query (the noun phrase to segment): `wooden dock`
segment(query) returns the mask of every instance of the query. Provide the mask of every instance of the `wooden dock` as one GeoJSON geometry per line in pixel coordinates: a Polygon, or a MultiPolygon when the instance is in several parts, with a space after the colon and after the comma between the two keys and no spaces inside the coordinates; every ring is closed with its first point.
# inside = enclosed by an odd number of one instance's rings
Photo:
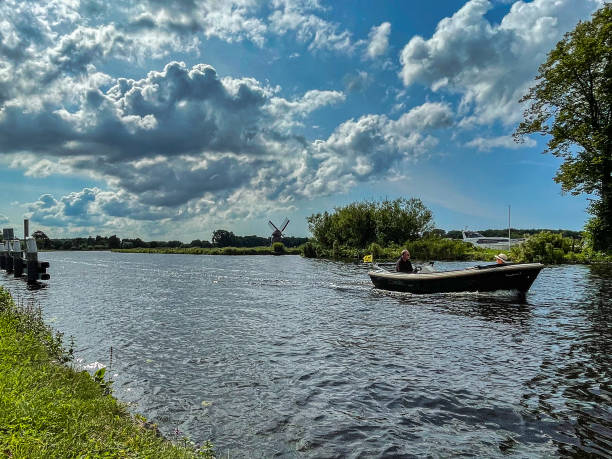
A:
{"type": "Polygon", "coordinates": [[[27,281],[28,285],[33,286],[41,286],[40,281],[45,281],[50,279],[50,275],[46,272],[49,267],[49,263],[39,261],[36,240],[29,236],[29,221],[24,219],[24,236],[23,240],[19,239],[15,237],[13,228],[3,228],[3,242],[0,242],[0,270],[4,271],[8,274],[12,274],[16,278],[21,278],[27,281]]]}

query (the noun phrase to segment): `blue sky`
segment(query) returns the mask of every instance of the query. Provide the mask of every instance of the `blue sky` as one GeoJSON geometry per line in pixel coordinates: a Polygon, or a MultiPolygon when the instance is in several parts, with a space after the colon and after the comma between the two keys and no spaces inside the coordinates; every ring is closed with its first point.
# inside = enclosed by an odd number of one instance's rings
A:
{"type": "Polygon", "coordinates": [[[532,84],[538,66],[558,40],[603,4],[601,0],[465,1],[259,0],[140,0],[57,0],[51,1],[3,0],[0,11],[0,225],[21,228],[23,217],[31,218],[30,228],[44,230],[51,238],[101,234],[148,239],[210,239],[211,232],[222,227],[238,234],[268,234],[267,220],[291,219],[287,234],[307,235],[306,216],[358,200],[417,196],[433,211],[436,226],[445,229],[505,228],[510,204],[513,227],[581,229],[586,219],[586,197],[563,196],[553,178],[561,160],[542,153],[547,139],[535,136],[518,145],[510,137],[523,113],[518,100],[532,84]]]}

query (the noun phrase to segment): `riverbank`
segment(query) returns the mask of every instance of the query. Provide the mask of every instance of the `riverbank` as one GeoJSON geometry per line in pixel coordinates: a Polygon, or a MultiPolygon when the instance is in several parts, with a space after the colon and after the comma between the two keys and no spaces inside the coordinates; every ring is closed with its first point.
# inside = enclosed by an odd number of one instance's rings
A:
{"type": "Polygon", "coordinates": [[[541,232],[528,238],[525,242],[510,248],[484,249],[460,240],[441,238],[423,238],[412,241],[408,241],[403,245],[393,244],[387,247],[382,247],[374,242],[366,248],[357,248],[344,246],[334,243],[331,247],[312,241],[301,246],[304,257],[340,260],[362,260],[365,255],[372,255],[373,261],[396,261],[404,247],[410,251],[412,259],[418,261],[494,261],[494,257],[501,252],[505,253],[514,262],[521,263],[540,262],[546,264],[579,264],[612,263],[612,255],[594,251],[583,241],[576,241],[551,232],[541,232]]]}
{"type": "Polygon", "coordinates": [[[300,247],[294,247],[288,248],[281,244],[280,246],[248,247],[225,247],[203,248],[199,247],[179,248],[162,247],[154,248],[139,248],[117,249],[112,249],[111,252],[130,253],[149,253],[172,254],[212,255],[299,255],[303,252],[300,247]]]}
{"type": "Polygon", "coordinates": [[[301,247],[303,256],[310,258],[353,261],[361,261],[365,255],[372,255],[373,262],[381,262],[396,261],[400,255],[402,250],[406,248],[410,251],[412,259],[418,261],[493,261],[495,255],[499,253],[500,249],[482,249],[459,240],[443,239],[421,239],[401,245],[393,245],[382,247],[375,243],[366,248],[358,248],[343,246],[335,244],[330,248],[310,241],[301,247]]]}
{"type": "Polygon", "coordinates": [[[72,352],[64,348],[61,335],[52,331],[43,321],[40,310],[34,305],[17,305],[8,292],[0,287],[0,451],[8,457],[22,458],[77,457],[145,457],[168,458],[214,457],[210,445],[200,452],[188,445],[176,445],[160,436],[158,430],[139,417],[132,417],[123,405],[110,395],[108,382],[100,378],[94,379],[85,371],[78,371],[68,365],[72,358],[72,352]]]}

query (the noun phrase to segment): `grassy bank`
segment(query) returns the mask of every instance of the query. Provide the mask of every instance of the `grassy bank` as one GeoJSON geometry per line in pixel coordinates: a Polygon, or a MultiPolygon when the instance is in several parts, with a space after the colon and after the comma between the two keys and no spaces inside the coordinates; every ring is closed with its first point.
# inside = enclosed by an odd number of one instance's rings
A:
{"type": "Polygon", "coordinates": [[[408,242],[403,245],[391,245],[387,247],[382,247],[375,243],[364,249],[342,246],[335,244],[330,249],[314,242],[309,242],[302,247],[304,257],[354,261],[362,260],[365,255],[372,254],[374,261],[394,261],[398,259],[403,249],[407,248],[410,252],[413,260],[422,261],[434,260],[439,261],[492,261],[499,250],[477,248],[470,244],[462,241],[446,239],[421,239],[416,241],[408,242]]]}
{"type": "Polygon", "coordinates": [[[382,247],[374,242],[366,248],[357,248],[344,246],[334,243],[332,247],[327,247],[322,244],[312,241],[305,244],[301,247],[305,257],[353,261],[361,260],[365,255],[372,254],[374,261],[392,261],[398,258],[403,248],[410,250],[413,261],[494,261],[494,256],[500,252],[506,253],[513,262],[540,262],[546,264],[575,264],[612,263],[612,255],[594,251],[590,247],[586,241],[566,238],[559,234],[548,232],[542,232],[529,237],[522,244],[512,247],[509,252],[507,248],[487,249],[479,248],[460,240],[440,238],[423,238],[413,241],[408,241],[402,245],[391,245],[387,247],[382,247]]]}
{"type": "Polygon", "coordinates": [[[148,428],[143,420],[131,417],[126,408],[108,393],[108,385],[100,379],[96,380],[84,371],[76,371],[67,365],[72,354],[63,347],[61,336],[52,332],[42,321],[40,310],[31,305],[16,305],[7,291],[0,287],[0,455],[17,458],[120,457],[145,457],[166,458],[213,457],[209,447],[204,451],[196,451],[191,446],[174,445],[160,436],[155,429],[148,428]]]}
{"type": "Polygon", "coordinates": [[[170,248],[166,247],[148,248],[113,249],[112,252],[133,253],[151,253],[174,254],[212,255],[299,255],[302,253],[300,247],[288,248],[281,243],[280,245],[257,247],[225,247],[203,248],[198,247],[180,248],[170,248]]]}

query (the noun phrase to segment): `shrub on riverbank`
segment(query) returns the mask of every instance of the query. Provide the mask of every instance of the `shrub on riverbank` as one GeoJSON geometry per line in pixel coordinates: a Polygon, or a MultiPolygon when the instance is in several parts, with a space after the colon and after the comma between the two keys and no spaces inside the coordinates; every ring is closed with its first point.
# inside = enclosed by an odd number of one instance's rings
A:
{"type": "Polygon", "coordinates": [[[549,264],[574,263],[612,262],[612,256],[607,256],[600,252],[593,251],[589,245],[580,240],[564,237],[560,234],[545,231],[529,237],[521,244],[512,248],[510,252],[510,258],[515,262],[539,262],[549,264]]]}
{"type": "Polygon", "coordinates": [[[283,247],[283,250],[275,249],[275,246],[255,247],[225,247],[203,248],[198,247],[182,248],[172,248],[168,247],[148,248],[113,249],[112,252],[133,253],[150,253],[173,254],[213,255],[277,255],[281,254],[298,255],[302,253],[301,247],[293,247],[287,248],[282,243],[278,243],[283,247]]]}
{"type": "Polygon", "coordinates": [[[198,452],[189,447],[174,445],[130,416],[123,405],[109,395],[104,395],[100,382],[95,380],[85,371],[79,372],[63,364],[71,360],[71,352],[63,348],[61,334],[54,335],[42,320],[40,310],[32,305],[16,305],[7,291],[0,287],[0,451],[8,457],[22,458],[77,457],[154,457],[158,458],[213,457],[210,447],[198,452]]]}
{"type": "Polygon", "coordinates": [[[436,238],[421,238],[415,241],[408,241],[402,245],[393,244],[383,248],[378,243],[372,243],[366,248],[362,249],[335,244],[331,249],[312,241],[302,246],[303,256],[310,258],[317,258],[361,261],[365,255],[372,254],[374,261],[394,261],[399,257],[402,249],[407,248],[411,253],[412,260],[427,261],[431,260],[444,261],[468,261],[472,260],[483,261],[492,261],[499,250],[477,248],[471,244],[456,240],[436,238]]]}

